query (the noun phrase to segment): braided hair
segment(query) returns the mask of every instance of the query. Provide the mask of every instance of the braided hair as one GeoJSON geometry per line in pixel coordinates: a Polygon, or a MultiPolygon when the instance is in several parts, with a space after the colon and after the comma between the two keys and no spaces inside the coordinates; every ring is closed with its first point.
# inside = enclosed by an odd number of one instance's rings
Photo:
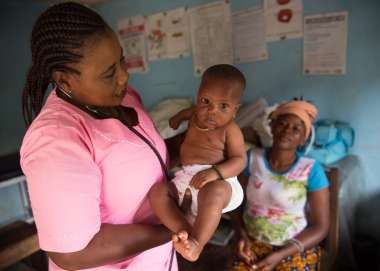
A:
{"type": "Polygon", "coordinates": [[[26,123],[28,126],[41,110],[46,92],[50,82],[53,71],[61,71],[79,74],[81,73],[67,65],[71,63],[78,63],[83,56],[80,51],[84,46],[86,40],[95,35],[103,33],[110,29],[106,22],[94,11],[80,4],[72,2],[67,2],[52,6],[40,15],[33,27],[31,41],[32,65],[29,70],[25,86],[23,90],[22,98],[23,114],[26,123]]]}

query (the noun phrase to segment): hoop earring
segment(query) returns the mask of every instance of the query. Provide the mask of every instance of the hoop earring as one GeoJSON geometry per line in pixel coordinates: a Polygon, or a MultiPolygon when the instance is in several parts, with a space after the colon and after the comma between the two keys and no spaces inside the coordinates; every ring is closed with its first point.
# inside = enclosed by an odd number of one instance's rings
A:
{"type": "Polygon", "coordinates": [[[61,92],[65,94],[65,95],[71,99],[72,97],[72,90],[66,90],[63,88],[58,86],[59,90],[61,90],[61,92]]]}

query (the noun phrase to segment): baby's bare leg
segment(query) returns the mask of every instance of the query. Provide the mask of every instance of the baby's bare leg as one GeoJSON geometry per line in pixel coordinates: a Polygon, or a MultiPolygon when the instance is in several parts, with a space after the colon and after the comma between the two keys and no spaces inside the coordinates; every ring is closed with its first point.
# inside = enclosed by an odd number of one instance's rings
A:
{"type": "Polygon", "coordinates": [[[230,200],[232,191],[230,185],[225,181],[215,181],[207,184],[199,191],[198,198],[198,214],[195,220],[192,231],[190,232],[190,236],[183,232],[179,232],[177,235],[181,242],[176,245],[176,250],[185,258],[190,261],[196,261],[205,245],[212,236],[216,229],[220,221],[223,208],[225,208],[230,200]]]}
{"type": "Polygon", "coordinates": [[[149,193],[149,197],[151,205],[155,213],[162,223],[167,227],[173,232],[176,233],[182,230],[191,231],[191,226],[186,220],[184,215],[178,206],[178,193],[176,188],[174,184],[170,182],[166,182],[164,183],[157,183],[150,189],[149,193]]]}

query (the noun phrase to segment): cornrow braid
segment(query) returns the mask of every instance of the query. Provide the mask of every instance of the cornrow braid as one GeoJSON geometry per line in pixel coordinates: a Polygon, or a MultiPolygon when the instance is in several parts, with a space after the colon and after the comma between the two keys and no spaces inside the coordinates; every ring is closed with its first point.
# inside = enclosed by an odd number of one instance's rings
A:
{"type": "Polygon", "coordinates": [[[52,6],[40,15],[33,27],[31,41],[32,65],[29,70],[22,97],[23,114],[26,124],[29,125],[41,110],[46,92],[51,81],[52,72],[57,70],[80,74],[79,71],[69,67],[68,64],[73,63],[78,63],[83,56],[80,53],[85,41],[92,36],[105,32],[109,27],[105,21],[94,11],[80,4],[72,2],[67,2],[52,6]]]}

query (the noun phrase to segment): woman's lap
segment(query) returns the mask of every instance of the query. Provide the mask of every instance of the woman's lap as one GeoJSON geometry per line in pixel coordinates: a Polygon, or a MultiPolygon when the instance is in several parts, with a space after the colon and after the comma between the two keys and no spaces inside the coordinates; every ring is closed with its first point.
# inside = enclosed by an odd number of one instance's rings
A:
{"type": "MultiPolygon", "coordinates": [[[[302,253],[298,253],[287,257],[280,262],[273,271],[316,271],[320,269],[320,261],[321,251],[319,246],[312,248],[307,250],[302,253]]],[[[279,247],[272,246],[268,244],[254,240],[251,248],[257,256],[259,260],[264,258],[272,252],[278,250],[279,247]]],[[[248,267],[242,260],[236,259],[229,270],[232,271],[249,271],[248,267]]]]}

